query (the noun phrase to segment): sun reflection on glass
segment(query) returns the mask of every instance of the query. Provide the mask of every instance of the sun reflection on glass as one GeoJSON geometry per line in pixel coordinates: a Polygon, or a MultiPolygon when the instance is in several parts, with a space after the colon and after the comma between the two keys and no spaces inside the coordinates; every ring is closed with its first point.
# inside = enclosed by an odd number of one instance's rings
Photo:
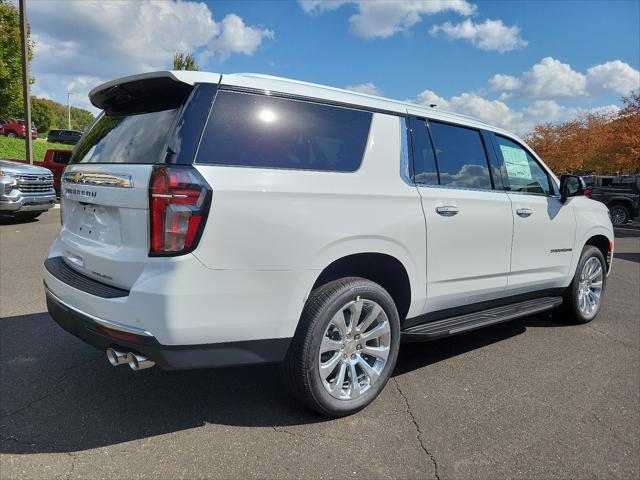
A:
{"type": "Polygon", "coordinates": [[[277,118],[276,114],[272,110],[264,109],[258,112],[258,118],[262,121],[266,123],[273,123],[277,118]]]}

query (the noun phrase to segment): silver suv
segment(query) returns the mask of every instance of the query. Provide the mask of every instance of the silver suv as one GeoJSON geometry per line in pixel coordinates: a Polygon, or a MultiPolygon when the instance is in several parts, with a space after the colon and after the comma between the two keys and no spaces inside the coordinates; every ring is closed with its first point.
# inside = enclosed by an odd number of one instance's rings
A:
{"type": "Polygon", "coordinates": [[[0,159],[0,215],[9,215],[24,218],[35,218],[55,205],[56,197],[53,181],[53,176],[50,170],[43,167],[33,166],[7,160],[0,159]]]}

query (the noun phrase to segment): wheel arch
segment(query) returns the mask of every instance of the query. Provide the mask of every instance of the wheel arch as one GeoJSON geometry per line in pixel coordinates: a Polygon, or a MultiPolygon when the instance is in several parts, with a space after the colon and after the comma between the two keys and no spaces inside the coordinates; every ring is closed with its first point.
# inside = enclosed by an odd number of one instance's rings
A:
{"type": "Polygon", "coordinates": [[[604,257],[607,264],[607,269],[609,269],[611,263],[612,255],[611,247],[613,242],[606,236],[602,234],[596,234],[589,237],[584,244],[583,248],[588,245],[593,246],[599,249],[604,257]]]}
{"type": "Polygon", "coordinates": [[[410,310],[412,297],[410,276],[404,264],[394,256],[385,253],[375,252],[361,252],[346,255],[336,259],[326,266],[321,272],[314,283],[312,290],[336,279],[353,276],[365,278],[381,285],[392,296],[402,322],[410,310]]]}

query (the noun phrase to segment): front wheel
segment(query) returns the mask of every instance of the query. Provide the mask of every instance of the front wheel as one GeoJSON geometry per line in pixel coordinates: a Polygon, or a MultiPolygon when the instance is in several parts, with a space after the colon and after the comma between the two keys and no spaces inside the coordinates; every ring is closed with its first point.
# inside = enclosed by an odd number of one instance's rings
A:
{"type": "Polygon", "coordinates": [[[324,415],[334,417],[349,415],[363,408],[373,401],[384,387],[396,363],[400,340],[400,321],[394,301],[384,288],[373,282],[359,277],[349,277],[330,282],[314,290],[305,304],[299,325],[286,358],[281,367],[283,379],[289,391],[306,405],[324,415]]]}
{"type": "Polygon", "coordinates": [[[564,296],[563,306],[571,321],[575,323],[587,323],[593,320],[600,311],[606,282],[606,263],[602,253],[599,249],[593,246],[587,245],[583,250],[573,279],[564,296]]]}
{"type": "Polygon", "coordinates": [[[8,132],[6,136],[10,138],[17,138],[17,134],[16,134],[13,132],[8,132]]]}

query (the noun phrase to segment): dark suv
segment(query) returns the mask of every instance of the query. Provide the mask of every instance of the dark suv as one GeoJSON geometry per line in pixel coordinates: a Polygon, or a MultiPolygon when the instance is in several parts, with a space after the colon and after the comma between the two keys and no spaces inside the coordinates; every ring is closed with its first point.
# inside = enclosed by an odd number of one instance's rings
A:
{"type": "Polygon", "coordinates": [[[50,130],[47,137],[47,141],[53,143],[60,143],[74,145],[79,141],[82,136],[82,132],[73,130],[50,130]]]}
{"type": "Polygon", "coordinates": [[[621,225],[626,223],[636,217],[640,214],[640,174],[632,175],[621,175],[610,177],[589,176],[584,178],[588,186],[591,187],[591,198],[605,204],[609,209],[612,222],[615,225],[621,225]]]}

